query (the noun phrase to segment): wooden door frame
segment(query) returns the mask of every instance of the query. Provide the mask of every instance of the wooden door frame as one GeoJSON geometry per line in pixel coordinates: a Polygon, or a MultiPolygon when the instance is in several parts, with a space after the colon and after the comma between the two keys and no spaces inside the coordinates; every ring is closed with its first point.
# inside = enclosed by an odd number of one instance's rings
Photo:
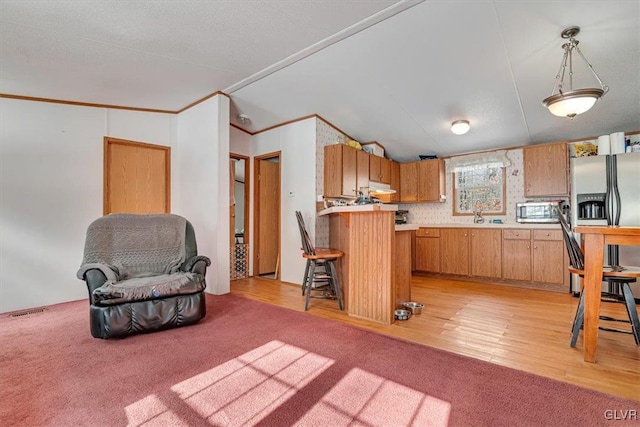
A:
{"type": "MultiPolygon", "coordinates": [[[[281,151],[266,153],[259,156],[255,156],[253,160],[253,169],[255,172],[253,177],[254,183],[254,235],[253,245],[254,249],[253,254],[253,268],[254,276],[257,276],[256,272],[259,265],[258,257],[259,239],[259,224],[260,212],[258,200],[259,190],[259,178],[257,170],[258,162],[278,157],[280,166],[278,176],[278,184],[281,188],[281,174],[282,160],[281,151]]],[[[280,196],[278,214],[278,253],[281,254],[281,203],[282,195],[280,190],[280,196]]],[[[281,261],[276,267],[276,277],[280,277],[281,261]]]]}
{"type": "Polygon", "coordinates": [[[250,157],[230,152],[229,157],[230,159],[234,159],[244,161],[244,170],[245,178],[244,183],[245,187],[244,192],[244,237],[243,239],[244,243],[249,243],[249,232],[250,199],[251,178],[250,167],[250,157]]]}
{"type": "Polygon", "coordinates": [[[111,165],[111,159],[109,155],[109,148],[111,144],[123,145],[164,150],[166,162],[165,179],[166,184],[165,197],[165,213],[171,213],[171,147],[154,144],[135,141],[115,138],[105,136],[103,140],[103,215],[110,213],[109,188],[109,173],[111,165]]]}

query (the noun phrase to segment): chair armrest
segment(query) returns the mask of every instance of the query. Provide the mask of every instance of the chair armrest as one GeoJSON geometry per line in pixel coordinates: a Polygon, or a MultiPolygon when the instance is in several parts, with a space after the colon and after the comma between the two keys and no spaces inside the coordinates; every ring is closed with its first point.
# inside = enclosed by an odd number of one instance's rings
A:
{"type": "Polygon", "coordinates": [[[91,269],[86,271],[84,275],[84,279],[86,282],[89,294],[89,300],[90,304],[94,304],[93,295],[93,291],[103,285],[107,280],[106,275],[99,269],[91,269]]]}
{"type": "Polygon", "coordinates": [[[205,256],[198,255],[191,258],[184,263],[181,269],[186,272],[191,272],[203,275],[204,276],[206,272],[206,268],[211,265],[211,259],[205,256]]]}

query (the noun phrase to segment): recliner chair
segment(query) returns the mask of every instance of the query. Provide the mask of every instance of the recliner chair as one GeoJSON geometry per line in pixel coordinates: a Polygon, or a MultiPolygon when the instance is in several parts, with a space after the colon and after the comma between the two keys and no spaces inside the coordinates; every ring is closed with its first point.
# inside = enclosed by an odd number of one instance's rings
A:
{"type": "Polygon", "coordinates": [[[105,339],[161,330],[196,323],[206,315],[204,290],[206,286],[205,278],[206,268],[211,264],[208,257],[198,255],[194,229],[190,222],[180,216],[169,214],[138,215],[134,214],[112,214],[96,220],[88,227],[82,266],[77,274],[78,278],[85,281],[88,288],[90,307],[90,329],[93,337],[105,339]]]}

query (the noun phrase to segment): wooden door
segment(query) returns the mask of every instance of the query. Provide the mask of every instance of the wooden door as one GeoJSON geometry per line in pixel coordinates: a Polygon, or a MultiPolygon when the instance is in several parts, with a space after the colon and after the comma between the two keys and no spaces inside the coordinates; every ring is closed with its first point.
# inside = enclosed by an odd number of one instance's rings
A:
{"type": "Polygon", "coordinates": [[[563,143],[547,144],[536,146],[528,146],[523,148],[523,163],[525,191],[525,196],[529,197],[559,195],[569,195],[568,174],[568,156],[567,143],[563,143]]]}
{"type": "Polygon", "coordinates": [[[416,202],[418,199],[418,162],[411,162],[407,163],[400,163],[400,202],[416,202]]]}
{"type": "Polygon", "coordinates": [[[506,279],[531,281],[531,243],[530,239],[522,239],[518,240],[506,239],[503,242],[503,278],[506,279]]]}
{"type": "Polygon", "coordinates": [[[380,158],[380,182],[386,184],[390,184],[391,182],[391,160],[384,158],[380,158]]]}
{"type": "Polygon", "coordinates": [[[280,163],[271,159],[256,159],[256,177],[257,181],[256,190],[257,196],[255,202],[258,209],[258,216],[256,236],[258,241],[256,255],[256,275],[275,273],[277,269],[280,243],[280,163]]]}
{"type": "Polygon", "coordinates": [[[390,185],[391,189],[397,191],[391,195],[391,202],[400,202],[400,190],[401,192],[400,183],[400,164],[394,161],[390,161],[390,185]]]}
{"type": "Polygon", "coordinates": [[[469,253],[469,229],[449,228],[440,230],[441,273],[463,275],[469,275],[469,264],[470,260],[469,253]]]}
{"type": "Polygon", "coordinates": [[[420,237],[416,236],[415,241],[415,267],[417,271],[440,273],[440,239],[437,237],[420,237]]]}
{"type": "Polygon", "coordinates": [[[471,263],[471,275],[476,276],[499,278],[502,276],[502,231],[498,229],[482,229],[476,228],[471,230],[471,251],[470,255],[471,263]]]}
{"type": "Polygon", "coordinates": [[[373,155],[369,155],[369,180],[376,182],[380,182],[381,172],[381,157],[373,155]]]}
{"type": "Polygon", "coordinates": [[[444,168],[442,159],[431,159],[418,162],[418,201],[441,201],[441,195],[444,194],[444,168]]]}
{"type": "MultiPolygon", "coordinates": [[[[370,154],[360,150],[356,150],[356,195],[359,192],[361,187],[369,187],[369,160],[370,154]]],[[[364,195],[367,196],[367,194],[364,195]]]]}
{"type": "Polygon", "coordinates": [[[103,213],[106,215],[110,213],[136,213],[140,214],[157,213],[170,213],[170,160],[171,154],[170,147],[105,137],[104,142],[104,174],[103,213]]]}

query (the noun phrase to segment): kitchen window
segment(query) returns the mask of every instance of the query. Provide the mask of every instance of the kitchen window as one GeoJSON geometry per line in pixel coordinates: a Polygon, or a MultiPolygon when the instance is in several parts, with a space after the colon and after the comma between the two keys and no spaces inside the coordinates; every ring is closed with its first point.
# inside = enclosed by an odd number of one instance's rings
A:
{"type": "Polygon", "coordinates": [[[453,174],[454,199],[453,204],[453,215],[473,215],[475,211],[480,210],[483,214],[506,215],[505,205],[506,179],[505,167],[489,164],[483,165],[475,165],[471,167],[461,168],[453,174]]]}

